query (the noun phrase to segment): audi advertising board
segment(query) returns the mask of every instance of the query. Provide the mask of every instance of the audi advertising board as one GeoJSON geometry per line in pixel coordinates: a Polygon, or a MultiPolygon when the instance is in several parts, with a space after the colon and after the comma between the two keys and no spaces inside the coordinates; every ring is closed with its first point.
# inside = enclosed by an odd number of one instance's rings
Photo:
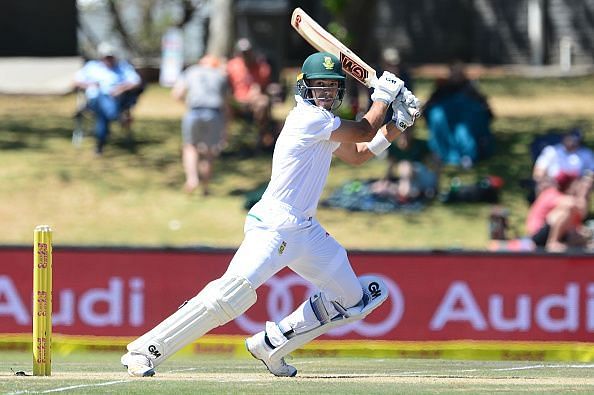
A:
{"type": "MultiPolygon", "coordinates": [[[[356,252],[349,255],[357,274],[376,274],[384,277],[390,292],[389,300],[365,320],[348,326],[336,328],[323,337],[327,339],[367,339],[409,341],[459,340],[569,341],[594,342],[594,258],[586,255],[514,255],[491,253],[371,253],[356,252]]],[[[55,248],[54,253],[53,332],[67,335],[134,336],[142,334],[175,310],[183,301],[192,297],[210,281],[223,274],[232,255],[232,251],[184,249],[105,249],[55,248]]],[[[0,333],[31,333],[32,253],[30,248],[0,248],[0,333]]],[[[266,320],[280,320],[312,293],[313,289],[299,277],[284,269],[260,288],[256,305],[234,321],[214,330],[214,334],[246,335],[261,330],[266,320]]]]}

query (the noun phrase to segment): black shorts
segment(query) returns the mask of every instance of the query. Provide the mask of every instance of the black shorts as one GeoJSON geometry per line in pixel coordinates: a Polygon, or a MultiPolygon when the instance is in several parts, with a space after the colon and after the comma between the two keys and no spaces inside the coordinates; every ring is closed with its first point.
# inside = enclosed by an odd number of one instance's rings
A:
{"type": "MultiPolygon", "coordinates": [[[[540,247],[544,247],[546,245],[549,235],[551,228],[549,224],[544,224],[531,238],[533,242],[534,242],[536,246],[540,247]]],[[[561,242],[566,242],[567,238],[567,235],[565,235],[561,237],[561,242]]]]}
{"type": "Polygon", "coordinates": [[[531,238],[533,242],[534,242],[536,246],[543,247],[546,245],[550,231],[551,228],[549,224],[544,224],[531,238]]]}

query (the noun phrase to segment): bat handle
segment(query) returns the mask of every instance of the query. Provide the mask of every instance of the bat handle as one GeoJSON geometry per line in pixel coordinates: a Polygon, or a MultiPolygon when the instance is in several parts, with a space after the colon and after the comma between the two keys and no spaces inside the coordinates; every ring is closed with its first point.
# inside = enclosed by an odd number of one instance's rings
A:
{"type": "Polygon", "coordinates": [[[420,117],[421,116],[421,112],[419,110],[411,108],[407,108],[408,111],[411,116],[415,119],[420,117]]]}

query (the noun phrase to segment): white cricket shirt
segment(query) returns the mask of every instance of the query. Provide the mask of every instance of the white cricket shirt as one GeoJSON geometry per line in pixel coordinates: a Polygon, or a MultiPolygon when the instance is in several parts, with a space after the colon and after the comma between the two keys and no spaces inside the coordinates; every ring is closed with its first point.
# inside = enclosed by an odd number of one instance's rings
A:
{"type": "Polygon", "coordinates": [[[315,215],[320,197],[327,179],[333,151],[339,147],[340,143],[329,141],[332,132],[340,126],[341,120],[329,111],[306,102],[299,96],[295,96],[297,104],[289,113],[275,146],[273,156],[271,180],[263,196],[262,201],[271,200],[278,201],[300,211],[306,216],[311,217],[315,215]]]}
{"type": "Polygon", "coordinates": [[[100,93],[109,94],[117,86],[124,83],[131,83],[136,84],[141,82],[141,78],[130,63],[124,60],[118,60],[113,68],[108,67],[102,60],[90,60],[75,74],[75,81],[86,83],[98,83],[99,87],[92,85],[85,90],[86,97],[90,99],[97,97],[100,93]]]}

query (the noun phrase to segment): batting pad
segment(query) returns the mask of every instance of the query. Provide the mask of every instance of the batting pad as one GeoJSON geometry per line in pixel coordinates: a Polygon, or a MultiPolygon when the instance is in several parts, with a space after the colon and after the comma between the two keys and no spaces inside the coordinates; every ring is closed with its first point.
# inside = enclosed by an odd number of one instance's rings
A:
{"type": "Polygon", "coordinates": [[[323,334],[336,327],[348,324],[364,318],[375,309],[381,305],[388,297],[388,288],[380,277],[372,275],[366,275],[359,278],[363,291],[363,297],[360,303],[352,307],[345,310],[340,314],[334,317],[326,323],[321,323],[321,325],[309,331],[297,334],[289,339],[281,345],[273,349],[270,354],[270,358],[281,358],[308,343],[323,334]]]}
{"type": "Polygon", "coordinates": [[[249,281],[243,277],[221,277],[211,282],[198,294],[181,307],[174,313],[151,330],[127,346],[128,351],[143,354],[153,360],[154,365],[157,366],[186,345],[207,333],[214,328],[225,324],[243,313],[256,302],[257,296],[249,281]]]}

